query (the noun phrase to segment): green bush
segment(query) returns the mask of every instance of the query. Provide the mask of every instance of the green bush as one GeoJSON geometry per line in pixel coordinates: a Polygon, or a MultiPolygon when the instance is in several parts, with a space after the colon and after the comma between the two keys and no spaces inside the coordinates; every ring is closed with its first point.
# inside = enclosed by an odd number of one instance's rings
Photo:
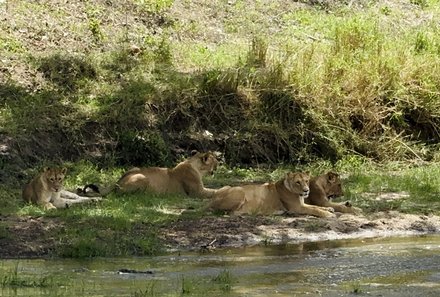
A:
{"type": "Polygon", "coordinates": [[[170,164],[170,152],[167,144],[159,132],[146,130],[142,131],[127,131],[127,133],[121,133],[117,147],[118,153],[118,163],[122,165],[125,164],[130,164],[134,166],[164,166],[170,164]]]}

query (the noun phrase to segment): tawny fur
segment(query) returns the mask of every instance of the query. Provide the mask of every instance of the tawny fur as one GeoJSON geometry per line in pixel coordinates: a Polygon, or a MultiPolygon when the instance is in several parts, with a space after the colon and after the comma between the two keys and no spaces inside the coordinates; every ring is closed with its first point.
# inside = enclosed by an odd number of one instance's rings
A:
{"type": "Polygon", "coordinates": [[[360,213],[361,209],[352,206],[350,202],[335,203],[330,201],[329,197],[340,197],[344,195],[342,188],[341,182],[340,178],[338,174],[333,172],[328,172],[328,173],[312,178],[310,182],[310,192],[309,197],[305,199],[305,203],[318,206],[327,207],[332,207],[336,212],[347,213],[360,213]]]}
{"type": "Polygon", "coordinates": [[[218,161],[212,152],[205,153],[197,153],[193,156],[180,163],[173,168],[162,168],[158,167],[142,168],[133,168],[128,171],[119,179],[115,185],[101,191],[100,194],[104,196],[115,189],[119,192],[148,191],[159,193],[173,193],[182,194],[190,196],[203,197],[211,197],[217,190],[206,188],[201,178],[207,174],[213,174],[218,165],[218,161]]]}
{"type": "Polygon", "coordinates": [[[290,172],[282,179],[274,183],[268,183],[257,185],[247,185],[232,187],[229,186],[219,189],[208,206],[208,209],[215,210],[220,210],[230,212],[233,214],[276,214],[286,212],[312,215],[320,217],[333,217],[332,209],[316,206],[304,204],[304,199],[309,193],[309,180],[310,178],[308,173],[294,173],[290,172]]]}
{"type": "Polygon", "coordinates": [[[64,179],[67,169],[65,168],[45,168],[42,172],[32,179],[23,189],[22,196],[25,202],[36,204],[41,206],[45,209],[66,208],[73,204],[97,201],[101,199],[100,197],[89,198],[87,197],[82,197],[70,192],[63,190],[63,185],[64,179]]]}

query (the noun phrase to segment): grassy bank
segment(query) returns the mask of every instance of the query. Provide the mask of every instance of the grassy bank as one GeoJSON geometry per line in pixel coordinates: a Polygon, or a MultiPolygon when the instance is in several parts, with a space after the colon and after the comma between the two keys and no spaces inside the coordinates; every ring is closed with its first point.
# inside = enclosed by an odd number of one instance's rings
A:
{"type": "MultiPolygon", "coordinates": [[[[186,220],[190,225],[207,216],[219,216],[221,213],[207,214],[203,208],[209,201],[175,195],[163,195],[139,193],[122,195],[110,194],[105,200],[93,205],[73,207],[66,210],[44,211],[38,207],[27,205],[14,197],[19,196],[18,191],[2,188],[4,194],[14,198],[9,200],[2,196],[1,215],[50,219],[55,224],[50,232],[44,232],[43,237],[51,238],[56,243],[48,253],[53,256],[80,258],[102,256],[107,257],[137,255],[155,255],[165,251],[167,247],[163,245],[160,234],[160,229],[171,225],[178,220],[186,220]]],[[[352,158],[338,163],[334,166],[327,162],[318,163],[313,167],[302,167],[301,170],[309,170],[314,174],[323,173],[331,168],[343,174],[344,178],[343,182],[345,194],[344,200],[350,200],[354,205],[362,208],[367,217],[379,211],[395,210],[406,213],[429,214],[440,215],[440,203],[438,196],[440,189],[439,166],[436,164],[410,167],[401,165],[382,167],[357,159],[352,158]]],[[[275,170],[246,169],[221,167],[214,176],[206,179],[206,184],[215,188],[225,185],[232,185],[243,182],[279,180],[287,170],[298,170],[298,168],[281,167],[275,170]]],[[[101,171],[89,163],[70,164],[70,174],[67,181],[67,188],[73,188],[82,184],[90,173],[96,178],[96,182],[110,182],[118,170],[101,171]]],[[[6,221],[0,224],[0,238],[6,239],[15,236],[7,221],[6,221]]]]}
{"type": "MultiPolygon", "coordinates": [[[[394,209],[406,212],[439,213],[438,151],[440,120],[440,36],[436,20],[440,18],[440,6],[437,0],[353,1],[139,1],[51,1],[4,1],[0,3],[0,58],[0,208],[2,213],[50,217],[62,225],[54,236],[60,244],[51,254],[69,257],[147,255],[161,251],[156,228],[178,219],[177,209],[195,208],[181,216],[190,219],[202,215],[203,202],[180,197],[132,195],[122,197],[112,196],[96,206],[49,212],[21,204],[19,188],[44,165],[64,164],[69,167],[68,188],[91,182],[107,184],[115,180],[126,167],[151,165],[170,166],[192,149],[220,151],[226,164],[209,184],[216,187],[245,180],[277,180],[287,169],[307,169],[319,174],[332,167],[345,174],[346,197],[367,212],[394,209]],[[388,192],[405,192],[402,199],[377,198],[388,192]]],[[[12,236],[5,225],[0,222],[0,238],[12,236]]]]}
{"type": "Polygon", "coordinates": [[[348,154],[360,155],[379,161],[411,159],[438,160],[439,120],[439,65],[440,39],[435,21],[440,11],[438,1],[362,1],[348,4],[338,1],[280,1],[267,3],[263,1],[215,1],[209,4],[197,1],[128,1],[124,4],[109,4],[102,1],[73,1],[62,6],[54,0],[42,3],[7,1],[0,6],[7,20],[0,27],[2,37],[0,49],[4,70],[0,77],[0,114],[1,140],[5,149],[0,164],[18,176],[21,169],[50,160],[75,161],[84,158],[102,166],[173,164],[181,151],[211,149],[223,152],[227,163],[233,165],[244,164],[308,162],[318,159],[336,161],[348,154]]]}

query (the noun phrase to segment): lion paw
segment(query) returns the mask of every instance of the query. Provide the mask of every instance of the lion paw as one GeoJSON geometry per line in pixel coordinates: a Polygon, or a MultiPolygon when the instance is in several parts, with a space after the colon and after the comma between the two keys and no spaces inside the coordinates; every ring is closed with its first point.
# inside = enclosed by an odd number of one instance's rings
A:
{"type": "Polygon", "coordinates": [[[231,188],[231,186],[227,185],[228,186],[223,186],[223,187],[217,190],[218,191],[226,190],[231,188]]]}
{"type": "Polygon", "coordinates": [[[51,203],[46,203],[48,204],[45,204],[43,208],[45,209],[43,210],[47,210],[56,209],[56,207],[51,203]]]}
{"type": "Polygon", "coordinates": [[[361,208],[355,207],[350,208],[352,209],[352,213],[360,215],[358,214],[361,214],[363,212],[361,208]]]}
{"type": "Polygon", "coordinates": [[[324,217],[327,218],[335,218],[337,217],[335,213],[333,212],[326,212],[324,217]]]}

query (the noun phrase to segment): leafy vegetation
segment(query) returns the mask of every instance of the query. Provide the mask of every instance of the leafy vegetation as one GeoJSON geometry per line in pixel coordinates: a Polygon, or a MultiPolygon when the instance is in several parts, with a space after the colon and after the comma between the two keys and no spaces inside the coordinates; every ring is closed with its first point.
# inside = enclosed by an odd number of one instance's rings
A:
{"type": "Polygon", "coordinates": [[[8,70],[1,80],[1,132],[14,140],[8,146],[11,155],[22,160],[23,165],[31,166],[50,159],[76,160],[87,159],[102,166],[171,163],[179,157],[175,150],[212,149],[224,152],[227,164],[245,164],[307,162],[323,159],[335,162],[348,154],[360,155],[379,161],[411,159],[438,160],[439,101],[438,96],[440,38],[433,20],[439,11],[436,1],[412,1],[408,8],[397,0],[384,5],[380,2],[365,2],[349,7],[338,1],[302,1],[294,3],[275,2],[270,5],[244,1],[225,2],[214,1],[215,8],[197,1],[180,3],[169,1],[130,1],[109,7],[104,3],[74,1],[69,5],[47,10],[43,3],[9,3],[0,7],[14,23],[4,22],[1,28],[3,45],[0,49],[8,70]],[[200,14],[216,12],[219,17],[212,19],[224,38],[216,42],[217,35],[200,19],[182,15],[179,11],[193,11],[197,6],[200,14]],[[31,10],[36,22],[33,26],[24,20],[31,10]],[[59,37],[61,47],[53,48],[50,42],[59,37]],[[38,42],[44,46],[36,46],[32,40],[33,35],[41,36],[38,42]],[[14,72],[15,66],[29,69],[21,73],[14,72]],[[30,148],[19,153],[14,150],[24,146],[30,148]],[[276,24],[269,17],[278,15],[276,24]],[[72,7],[77,8],[78,14],[71,12],[72,7]]]}
{"type": "MultiPolygon", "coordinates": [[[[277,180],[288,170],[309,170],[316,175],[332,168],[345,174],[345,196],[368,213],[380,210],[394,210],[439,214],[438,194],[440,190],[439,170],[440,104],[438,89],[440,84],[440,36],[436,21],[440,15],[440,5],[434,0],[412,1],[209,1],[72,1],[68,3],[52,0],[48,2],[22,1],[2,1],[0,9],[5,21],[0,23],[0,153],[0,213],[51,217],[70,227],[57,230],[56,239],[60,244],[54,254],[67,257],[115,256],[135,254],[148,255],[160,252],[161,248],[156,232],[161,225],[169,224],[179,217],[181,209],[193,208],[194,212],[181,214],[189,219],[201,216],[204,202],[173,196],[135,194],[119,197],[112,195],[98,205],[49,212],[19,203],[20,187],[43,166],[62,163],[70,169],[66,187],[73,189],[90,182],[108,184],[116,180],[127,167],[156,165],[171,166],[192,149],[221,151],[226,161],[214,178],[206,179],[212,188],[241,182],[277,180]],[[397,199],[381,199],[379,194],[389,192],[404,193],[397,199]]],[[[9,236],[7,227],[0,226],[0,238],[9,236]]]]}

